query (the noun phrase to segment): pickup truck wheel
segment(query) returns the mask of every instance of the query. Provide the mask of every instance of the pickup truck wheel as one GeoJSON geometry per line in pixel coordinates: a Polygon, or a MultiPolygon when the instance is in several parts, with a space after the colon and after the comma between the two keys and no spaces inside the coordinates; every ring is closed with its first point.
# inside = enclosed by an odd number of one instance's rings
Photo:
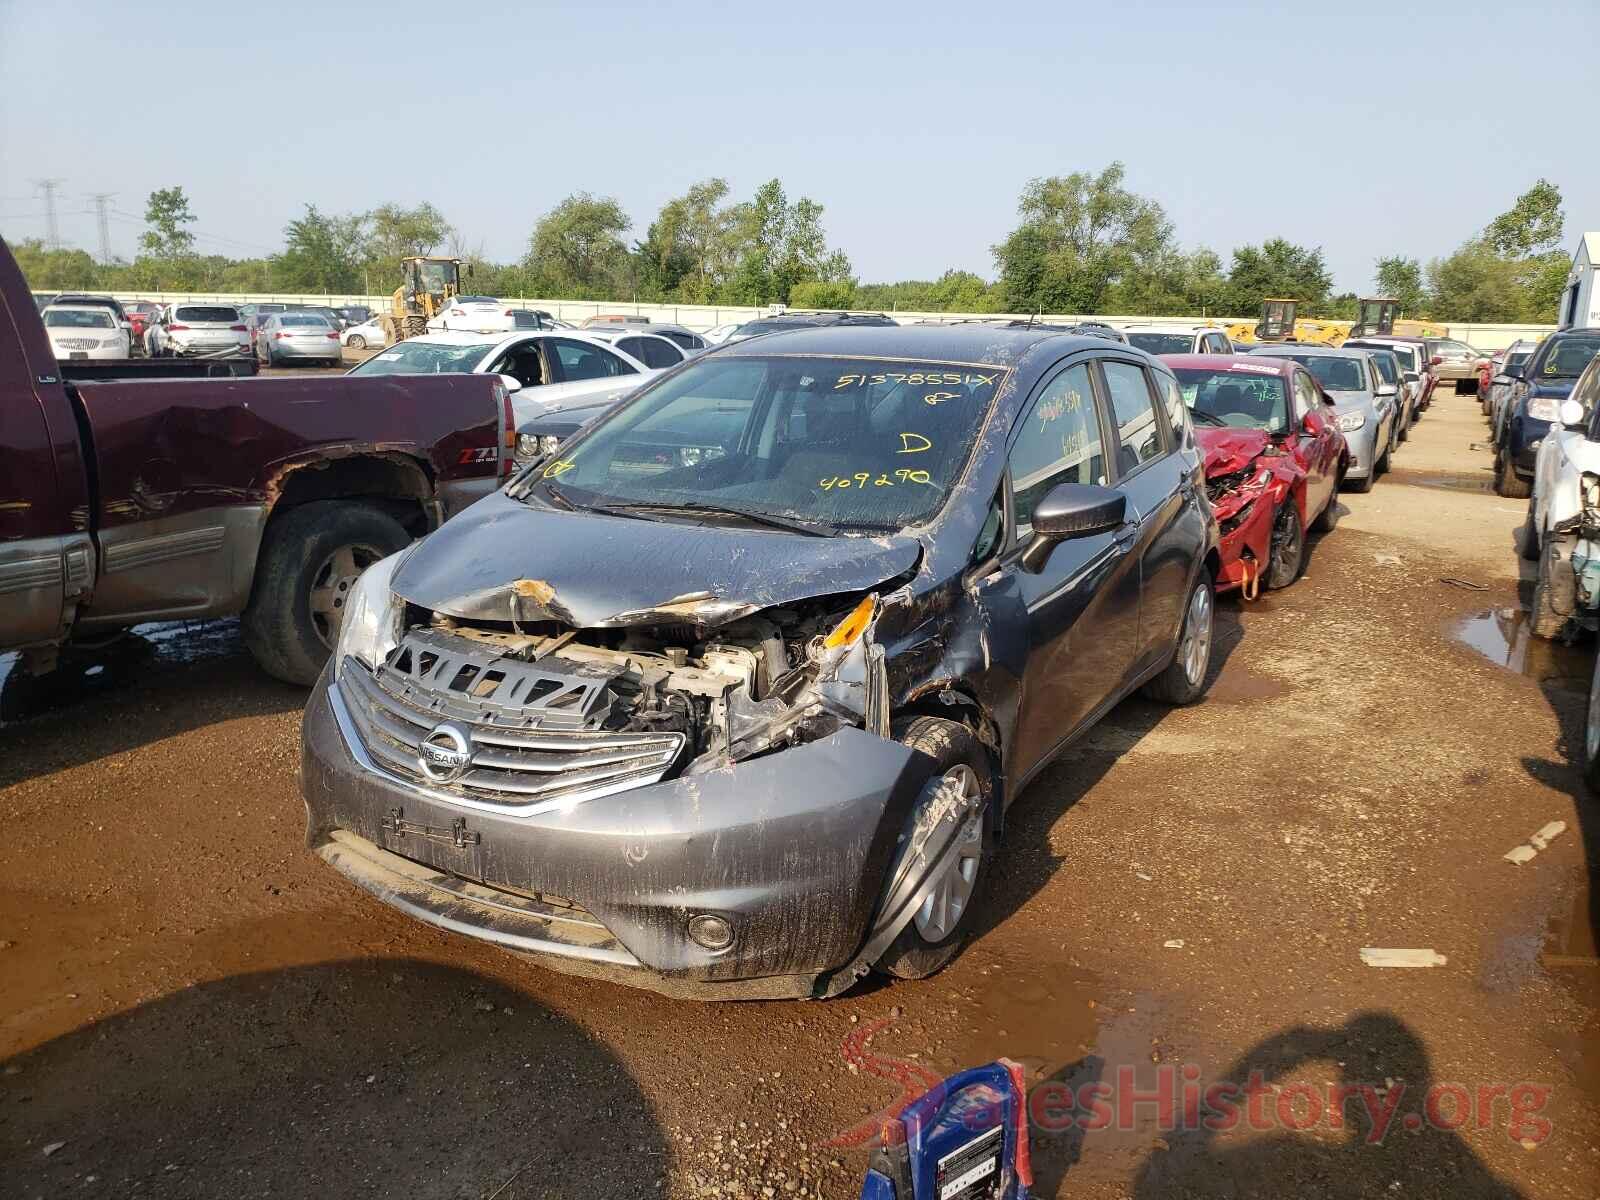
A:
{"type": "Polygon", "coordinates": [[[956,843],[936,871],[932,883],[912,919],[874,965],[879,971],[897,978],[921,980],[937,972],[952,960],[971,934],[972,918],[993,849],[992,770],[987,752],[969,728],[956,722],[932,717],[917,717],[895,727],[895,736],[902,744],[924,754],[934,761],[918,805],[939,804],[945,791],[957,790],[965,800],[978,800],[979,809],[956,834],[956,843]]]}
{"type": "Polygon", "coordinates": [[[1495,487],[1498,494],[1504,497],[1526,499],[1530,497],[1532,492],[1531,482],[1522,480],[1516,473],[1509,454],[1503,449],[1497,454],[1495,487]]]}
{"type": "Polygon", "coordinates": [[[1570,558],[1573,541],[1572,537],[1546,537],[1533,595],[1530,622],[1534,634],[1542,638],[1554,640],[1562,635],[1575,612],[1576,586],[1570,558]]]}
{"type": "Polygon", "coordinates": [[[263,670],[283,681],[309,686],[314,683],[335,646],[350,588],[366,567],[406,546],[412,538],[396,520],[377,508],[347,501],[318,501],[295,508],[269,526],[259,558],[251,599],[242,619],[244,640],[263,670]]]}
{"type": "Polygon", "coordinates": [[[1206,690],[1214,635],[1214,584],[1209,570],[1203,566],[1192,588],[1172,660],[1165,669],[1144,686],[1144,693],[1150,699],[1173,705],[1187,705],[1201,698],[1206,690]]]}

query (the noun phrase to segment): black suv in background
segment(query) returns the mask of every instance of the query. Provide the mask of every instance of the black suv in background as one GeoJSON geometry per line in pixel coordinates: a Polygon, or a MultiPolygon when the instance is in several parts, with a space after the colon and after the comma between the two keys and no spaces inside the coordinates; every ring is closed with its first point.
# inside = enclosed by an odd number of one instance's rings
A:
{"type": "Polygon", "coordinates": [[[417,919],[533,956],[550,966],[696,998],[834,996],[870,970],[923,978],[950,961],[968,936],[1008,807],[1039,772],[1133,690],[1180,705],[1204,694],[1211,657],[1217,530],[1188,413],[1173,371],[1147,354],[1098,338],[987,326],[849,327],[836,323],[758,337],[699,356],[664,374],[418,544],[367,569],[349,594],[338,647],[304,714],[301,777],[312,849],[354,883],[417,919]]]}

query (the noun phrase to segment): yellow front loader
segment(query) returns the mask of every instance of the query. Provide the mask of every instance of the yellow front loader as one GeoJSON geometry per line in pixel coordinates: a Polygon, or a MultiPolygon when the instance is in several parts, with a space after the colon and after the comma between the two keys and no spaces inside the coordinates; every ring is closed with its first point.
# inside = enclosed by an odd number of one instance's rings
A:
{"type": "Polygon", "coordinates": [[[448,257],[415,256],[402,259],[404,282],[392,294],[390,311],[382,316],[382,325],[389,345],[426,332],[426,323],[440,312],[449,300],[460,293],[462,260],[448,257]]]}

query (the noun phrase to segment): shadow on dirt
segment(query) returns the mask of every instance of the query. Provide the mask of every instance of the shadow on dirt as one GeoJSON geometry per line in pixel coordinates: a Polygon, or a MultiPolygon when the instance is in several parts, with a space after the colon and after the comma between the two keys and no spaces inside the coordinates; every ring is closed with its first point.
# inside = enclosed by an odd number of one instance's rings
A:
{"type": "Polygon", "coordinates": [[[64,654],[59,669],[36,677],[22,670],[16,655],[0,655],[0,787],[118,753],[190,730],[233,718],[296,710],[303,707],[307,692],[267,677],[245,651],[236,619],[148,625],[94,648],[79,646],[64,654]]]}
{"type": "Polygon", "coordinates": [[[59,1195],[97,1180],[98,1194],[160,1196],[415,1196],[510,1200],[560,1195],[657,1196],[670,1159],[654,1112],[624,1065],[579,1027],[523,995],[469,971],[411,960],[364,959],[238,976],[192,987],[91,1025],[6,1061],[0,1079],[0,1173],[7,1195],[59,1195]]]}
{"type": "MultiPolygon", "coordinates": [[[[1428,1055],[1416,1033],[1390,1013],[1365,1013],[1333,1028],[1301,1027],[1287,1029],[1255,1045],[1218,1078],[1240,1086],[1277,1086],[1278,1092],[1259,1105],[1264,1117],[1263,1131],[1222,1139],[1205,1128],[1175,1130],[1164,1135],[1165,1146],[1150,1153],[1139,1168],[1133,1194],[1139,1200],[1175,1197],[1311,1197],[1331,1199],[1383,1196],[1447,1196],[1455,1200],[1515,1200],[1523,1194],[1498,1178],[1448,1125],[1456,1111],[1454,1094],[1436,1099],[1437,1125],[1424,1120],[1433,1079],[1428,1055]],[[1294,1095],[1291,1121],[1308,1120],[1314,1097],[1329,1096],[1329,1081],[1349,1088],[1340,1130],[1329,1123],[1330,1100],[1314,1133],[1289,1127],[1279,1115],[1285,1095],[1294,1095]],[[1364,1085],[1383,1091],[1373,1093],[1376,1121],[1357,1091],[1364,1085]]],[[[1492,1127],[1536,1135],[1540,1126],[1515,1125],[1510,1098],[1495,1101],[1492,1127]]],[[[1241,1132],[1251,1126],[1245,1101],[1239,1100],[1241,1132]]]]}

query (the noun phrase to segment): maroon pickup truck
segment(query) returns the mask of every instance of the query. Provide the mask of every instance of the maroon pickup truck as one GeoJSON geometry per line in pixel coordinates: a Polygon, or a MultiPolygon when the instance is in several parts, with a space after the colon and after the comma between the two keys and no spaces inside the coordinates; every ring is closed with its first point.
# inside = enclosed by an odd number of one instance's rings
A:
{"type": "Polygon", "coordinates": [[[319,673],[339,632],[345,595],[358,573],[497,487],[511,468],[514,436],[510,398],[496,375],[125,379],[75,378],[77,363],[57,362],[11,250],[0,240],[0,651],[21,650],[27,670],[51,670],[62,648],[146,622],[242,614],[245,642],[266,672],[308,686],[319,673]]]}

